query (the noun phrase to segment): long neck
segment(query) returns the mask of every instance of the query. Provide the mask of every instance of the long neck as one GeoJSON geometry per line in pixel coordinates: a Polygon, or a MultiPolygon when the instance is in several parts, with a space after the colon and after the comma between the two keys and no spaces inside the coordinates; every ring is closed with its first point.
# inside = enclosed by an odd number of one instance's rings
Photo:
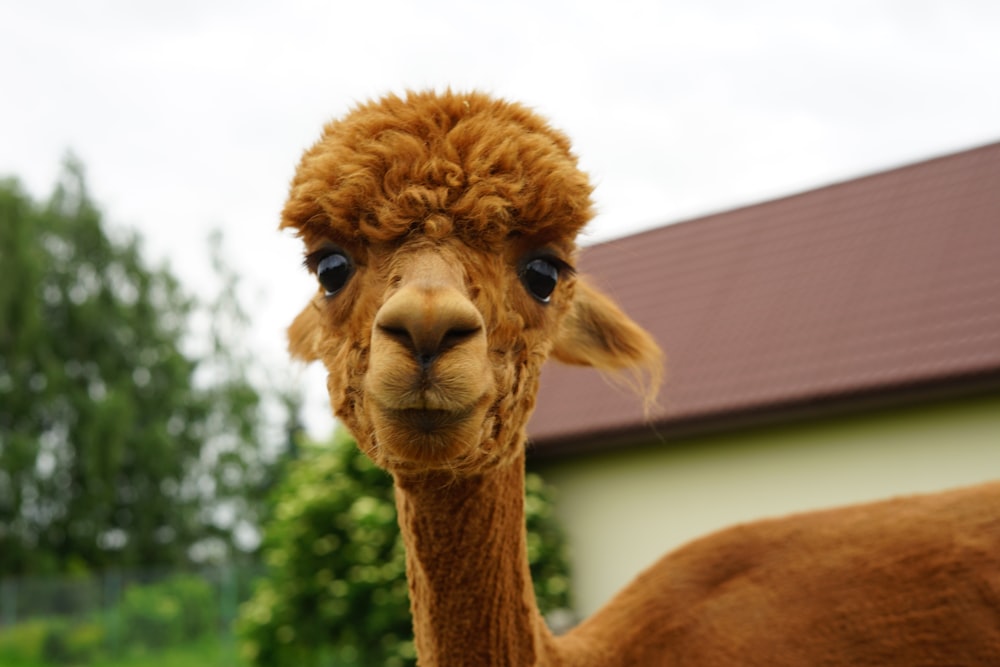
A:
{"type": "Polygon", "coordinates": [[[407,567],[417,652],[421,667],[471,667],[528,666],[548,663],[542,655],[552,642],[535,603],[525,545],[524,492],[524,462],[522,456],[512,464],[476,477],[456,478],[450,474],[396,475],[396,501],[400,525],[407,549],[407,567]]]}

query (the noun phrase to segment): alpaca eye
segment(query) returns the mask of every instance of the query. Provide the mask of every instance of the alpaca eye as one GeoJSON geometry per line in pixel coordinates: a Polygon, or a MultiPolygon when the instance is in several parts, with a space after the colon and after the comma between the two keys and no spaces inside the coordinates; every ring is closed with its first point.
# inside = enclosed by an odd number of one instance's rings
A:
{"type": "Polygon", "coordinates": [[[528,262],[524,267],[521,273],[521,280],[531,295],[537,300],[543,303],[548,303],[558,281],[559,270],[551,261],[541,258],[537,258],[528,262]]]}
{"type": "Polygon", "coordinates": [[[344,254],[336,252],[323,258],[316,266],[317,278],[325,290],[327,296],[333,296],[343,288],[352,274],[352,267],[350,262],[344,254]]]}

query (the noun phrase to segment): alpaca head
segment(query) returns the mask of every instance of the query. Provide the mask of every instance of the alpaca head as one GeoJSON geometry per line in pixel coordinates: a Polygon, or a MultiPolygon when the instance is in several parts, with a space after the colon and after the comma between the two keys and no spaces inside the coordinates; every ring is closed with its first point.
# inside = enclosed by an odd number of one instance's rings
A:
{"type": "Polygon", "coordinates": [[[523,443],[525,426],[534,404],[541,363],[551,354],[566,362],[611,369],[647,367],[657,374],[660,352],[650,337],[573,271],[576,235],[592,215],[591,186],[577,165],[566,138],[525,108],[477,94],[410,94],[406,98],[390,97],[358,107],[341,120],[328,124],[318,142],[304,154],[292,183],[280,225],[296,229],[306,246],[306,264],[319,280],[318,293],[289,328],[290,352],[305,361],[321,360],[327,368],[331,405],[370,457],[379,465],[396,472],[446,470],[469,475],[511,460],[523,443]]]}

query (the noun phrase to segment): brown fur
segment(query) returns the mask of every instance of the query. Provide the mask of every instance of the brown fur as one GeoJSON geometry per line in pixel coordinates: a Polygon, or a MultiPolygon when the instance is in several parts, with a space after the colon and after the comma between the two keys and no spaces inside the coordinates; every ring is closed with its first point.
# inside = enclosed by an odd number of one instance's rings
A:
{"type": "Polygon", "coordinates": [[[550,357],[607,371],[637,371],[641,390],[653,397],[663,368],[660,351],[648,335],[569,267],[576,255],[575,237],[591,216],[590,187],[563,135],[523,107],[475,94],[411,94],[362,105],[331,125],[301,160],[281,222],[301,234],[312,271],[332,251],[348,256],[354,273],[334,295],[319,292],[289,328],[292,355],[325,363],[332,407],[371,458],[392,473],[407,557],[416,643],[421,666],[733,665],[1000,664],[1000,526],[997,519],[1000,486],[768,522],[732,529],[668,555],[595,616],[565,637],[553,638],[535,607],[525,549],[523,491],[525,425],[533,407],[541,364],[550,357]],[[532,298],[519,274],[539,255],[559,267],[559,279],[548,303],[532,298]]]}

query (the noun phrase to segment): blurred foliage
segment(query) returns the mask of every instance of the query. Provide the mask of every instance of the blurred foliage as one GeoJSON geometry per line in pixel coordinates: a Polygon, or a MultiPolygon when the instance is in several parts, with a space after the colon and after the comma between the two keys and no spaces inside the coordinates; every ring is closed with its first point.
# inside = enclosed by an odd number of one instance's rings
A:
{"type": "MultiPolygon", "coordinates": [[[[207,572],[197,575],[188,573],[174,574],[157,581],[142,583],[134,580],[103,603],[74,614],[53,613],[0,625],[0,665],[61,665],[114,664],[121,661],[142,664],[158,662],[157,657],[168,651],[222,642],[226,644],[223,656],[217,649],[214,664],[221,664],[218,658],[227,657],[226,664],[235,660],[230,623],[235,607],[235,597],[245,595],[236,590],[236,578],[251,574],[245,570],[238,573],[228,568],[218,573],[230,576],[213,577],[207,572]]],[[[212,664],[209,660],[185,664],[212,664]]],[[[62,582],[72,586],[75,582],[62,582]]]]}
{"type": "Polygon", "coordinates": [[[221,606],[216,603],[216,595],[211,585],[203,579],[190,575],[180,575],[159,583],[145,586],[132,586],[125,591],[118,612],[126,643],[156,649],[188,642],[218,629],[221,606]]]}
{"type": "MultiPolygon", "coordinates": [[[[111,237],[89,196],[80,165],[68,159],[56,189],[46,202],[34,202],[14,180],[0,181],[0,485],[0,576],[170,564],[226,557],[234,553],[238,531],[252,527],[263,510],[263,490],[274,476],[272,458],[265,455],[262,395],[252,384],[227,338],[240,323],[238,302],[227,288],[206,308],[215,342],[200,356],[186,350],[191,320],[200,307],[167,269],[147,266],[136,235],[111,237]]],[[[230,273],[223,273],[222,282],[236,280],[230,273]]]]}
{"type": "MultiPolygon", "coordinates": [[[[337,665],[396,667],[415,665],[402,538],[397,524],[391,477],[363,455],[346,432],[339,432],[329,445],[306,445],[275,492],[275,516],[265,530],[264,552],[270,572],[241,610],[236,630],[244,642],[243,651],[245,659],[263,667],[337,665]]],[[[528,474],[526,485],[526,514],[529,558],[539,606],[543,613],[568,608],[568,569],[563,536],[552,514],[548,490],[538,475],[528,474]]]]}
{"type": "Polygon", "coordinates": [[[75,621],[67,619],[49,619],[45,625],[45,632],[41,647],[40,656],[42,662],[57,665],[76,665],[90,663],[103,652],[106,637],[104,628],[100,623],[93,621],[75,621]]]}

